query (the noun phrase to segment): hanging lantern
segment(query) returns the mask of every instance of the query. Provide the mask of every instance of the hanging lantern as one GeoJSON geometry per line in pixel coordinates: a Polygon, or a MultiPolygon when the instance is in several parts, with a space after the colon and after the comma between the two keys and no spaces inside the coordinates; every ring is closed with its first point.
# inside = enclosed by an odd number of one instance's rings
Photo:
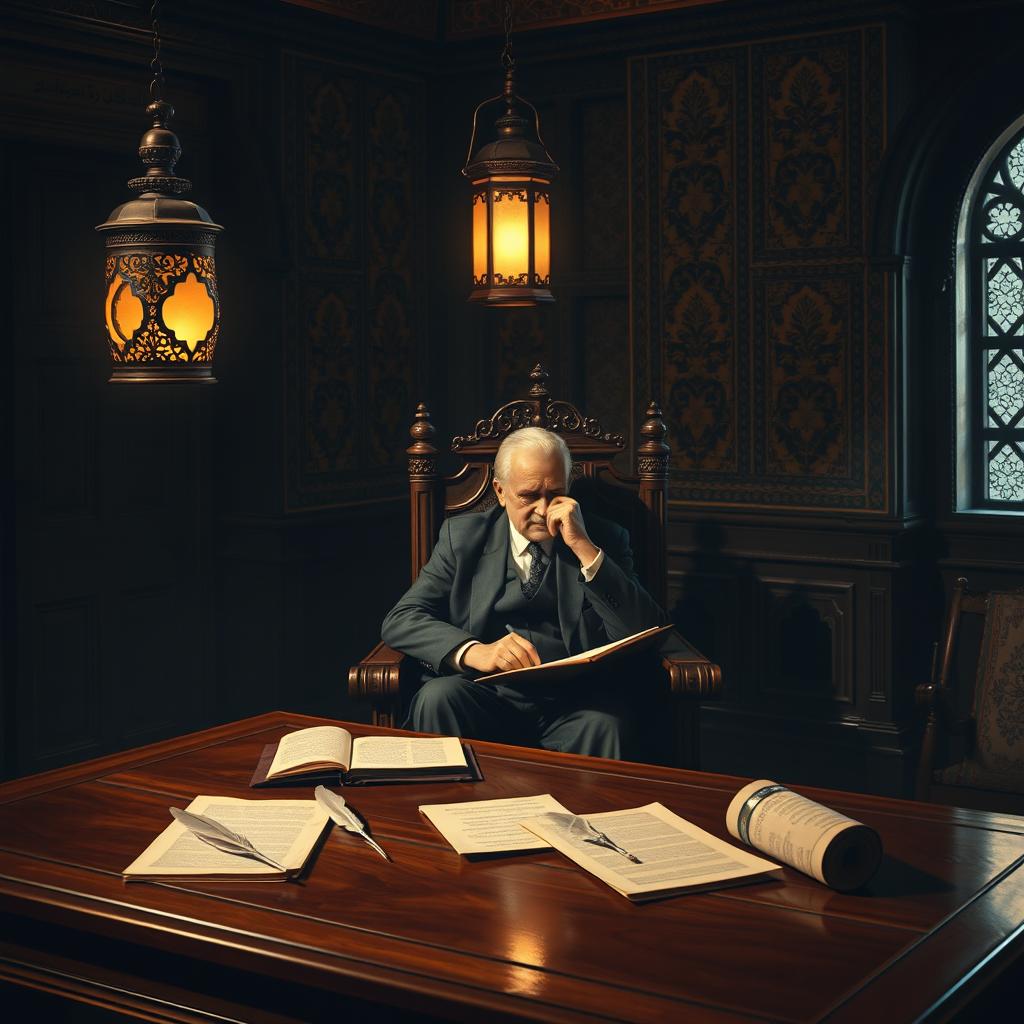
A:
{"type": "Polygon", "coordinates": [[[181,154],[180,142],[168,126],[175,110],[161,98],[163,75],[159,60],[158,5],[154,4],[154,78],[150,88],[155,100],[146,109],[152,125],[142,138],[138,151],[146,173],[127,182],[134,198],[116,208],[96,230],[104,233],[107,249],[104,313],[113,366],[110,383],[165,382],[216,382],[211,370],[220,324],[220,308],[214,258],[215,236],[221,229],[203,208],[183,197],[192,188],[189,180],[174,175],[174,167],[181,154]]]}
{"type": "Polygon", "coordinates": [[[462,172],[473,188],[473,287],[468,300],[491,306],[524,306],[554,301],[550,289],[551,247],[550,186],[559,169],[544,146],[537,109],[515,92],[515,61],[511,53],[511,7],[506,5],[505,25],[506,43],[502,57],[505,68],[504,92],[481,103],[474,112],[472,134],[466,164],[462,172]],[[497,138],[473,152],[480,110],[494,102],[504,102],[505,108],[494,124],[497,138]],[[533,138],[528,133],[531,119],[524,115],[523,106],[533,112],[533,138]]]}

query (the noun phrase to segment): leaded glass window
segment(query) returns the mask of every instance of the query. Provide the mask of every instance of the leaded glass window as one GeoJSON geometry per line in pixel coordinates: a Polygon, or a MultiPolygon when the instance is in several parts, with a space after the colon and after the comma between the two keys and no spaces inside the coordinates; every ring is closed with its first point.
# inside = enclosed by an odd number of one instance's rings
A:
{"type": "Polygon", "coordinates": [[[969,420],[966,426],[967,458],[970,465],[972,507],[1024,511],[1024,132],[1017,131],[1010,141],[1001,145],[982,175],[975,191],[966,248],[968,301],[963,346],[965,378],[959,385],[967,390],[962,406],[969,420]]]}

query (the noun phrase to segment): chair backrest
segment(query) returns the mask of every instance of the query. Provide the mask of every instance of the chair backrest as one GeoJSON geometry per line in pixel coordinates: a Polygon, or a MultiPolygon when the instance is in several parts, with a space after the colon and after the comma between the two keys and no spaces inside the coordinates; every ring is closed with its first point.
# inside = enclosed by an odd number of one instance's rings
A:
{"type": "Polygon", "coordinates": [[[530,387],[525,397],[503,405],[477,422],[471,431],[453,438],[450,450],[462,458],[463,464],[452,476],[440,476],[437,466],[436,432],[424,403],[419,404],[410,432],[412,442],[407,450],[410,485],[411,543],[411,575],[414,580],[429,558],[444,517],[486,509],[496,504],[493,488],[493,459],[502,440],[512,431],[529,426],[540,426],[562,435],[571,451],[574,465],[571,492],[584,507],[629,529],[638,573],[647,590],[664,606],[666,595],[665,550],[665,500],[670,449],[665,441],[666,430],[660,409],[652,400],[640,427],[636,476],[621,475],[611,463],[625,448],[624,436],[606,431],[596,418],[589,417],[570,402],[552,398],[547,389],[548,375],[539,364],[530,372],[530,387]]]}
{"type": "Polygon", "coordinates": [[[954,586],[941,647],[936,650],[931,684],[934,713],[929,716],[918,775],[918,796],[926,796],[934,780],[943,785],[1024,792],[1024,591],[1002,592],[971,592],[965,579],[959,578],[954,586]],[[947,727],[942,734],[931,737],[927,734],[940,722],[947,727]],[[935,771],[936,763],[949,766],[935,771]]]}

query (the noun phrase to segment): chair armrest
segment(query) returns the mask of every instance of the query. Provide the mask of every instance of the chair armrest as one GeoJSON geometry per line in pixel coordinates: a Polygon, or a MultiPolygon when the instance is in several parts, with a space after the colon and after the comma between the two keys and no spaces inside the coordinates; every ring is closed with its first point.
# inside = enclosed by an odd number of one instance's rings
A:
{"type": "Polygon", "coordinates": [[[705,659],[686,659],[668,656],[662,659],[662,666],[668,673],[671,694],[691,699],[718,699],[721,694],[722,673],[719,666],[705,659]]]}
{"type": "Polygon", "coordinates": [[[348,679],[348,693],[355,700],[366,700],[376,703],[386,699],[398,699],[400,695],[400,684],[402,664],[407,659],[405,655],[380,642],[367,656],[349,670],[348,679]]]}

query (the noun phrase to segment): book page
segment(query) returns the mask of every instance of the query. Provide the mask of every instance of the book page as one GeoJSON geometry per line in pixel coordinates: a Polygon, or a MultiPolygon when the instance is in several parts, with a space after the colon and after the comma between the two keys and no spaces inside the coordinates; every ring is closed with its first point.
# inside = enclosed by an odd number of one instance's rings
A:
{"type": "Polygon", "coordinates": [[[352,743],[351,734],[345,729],[335,726],[318,726],[287,733],[281,740],[267,774],[268,778],[302,769],[325,765],[345,770],[349,769],[352,743]]]}
{"type": "Polygon", "coordinates": [[[860,887],[873,875],[881,859],[881,841],[874,830],[834,810],[800,795],[770,780],[758,780],[742,788],[733,799],[726,814],[726,824],[730,834],[837,890],[848,891],[860,887]]]}
{"type": "Polygon", "coordinates": [[[619,640],[610,642],[577,654],[526,668],[514,669],[479,677],[476,681],[483,682],[512,675],[536,672],[565,666],[584,665],[594,661],[598,661],[619,649],[626,648],[638,643],[648,637],[669,632],[674,626],[669,625],[660,627],[651,627],[619,640]]]}
{"type": "Polygon", "coordinates": [[[779,870],[779,865],[749,854],[714,836],[673,813],[658,802],[643,807],[589,815],[584,819],[624,850],[638,858],[641,863],[634,863],[621,853],[587,841],[588,831],[579,825],[577,816],[543,816],[521,822],[522,826],[540,837],[620,893],[634,899],[652,898],[677,892],[721,886],[756,880],[768,872],[779,870]]]}
{"type": "Polygon", "coordinates": [[[466,759],[459,737],[413,737],[363,736],[353,742],[351,769],[420,769],[455,766],[466,766],[466,759]]]}
{"type": "Polygon", "coordinates": [[[486,800],[469,800],[456,803],[420,806],[419,810],[459,854],[479,854],[550,848],[549,844],[521,827],[519,821],[547,813],[568,813],[566,809],[549,794],[535,796],[486,800]]]}
{"type": "MultiPolygon", "coordinates": [[[[250,800],[211,796],[197,796],[186,809],[213,819],[232,831],[245,836],[257,850],[290,871],[296,871],[301,868],[328,821],[328,814],[313,800],[250,800]]],[[[202,841],[177,820],[172,820],[167,827],[123,873],[125,878],[145,877],[220,876],[281,878],[282,873],[254,858],[223,852],[202,841]]]]}

